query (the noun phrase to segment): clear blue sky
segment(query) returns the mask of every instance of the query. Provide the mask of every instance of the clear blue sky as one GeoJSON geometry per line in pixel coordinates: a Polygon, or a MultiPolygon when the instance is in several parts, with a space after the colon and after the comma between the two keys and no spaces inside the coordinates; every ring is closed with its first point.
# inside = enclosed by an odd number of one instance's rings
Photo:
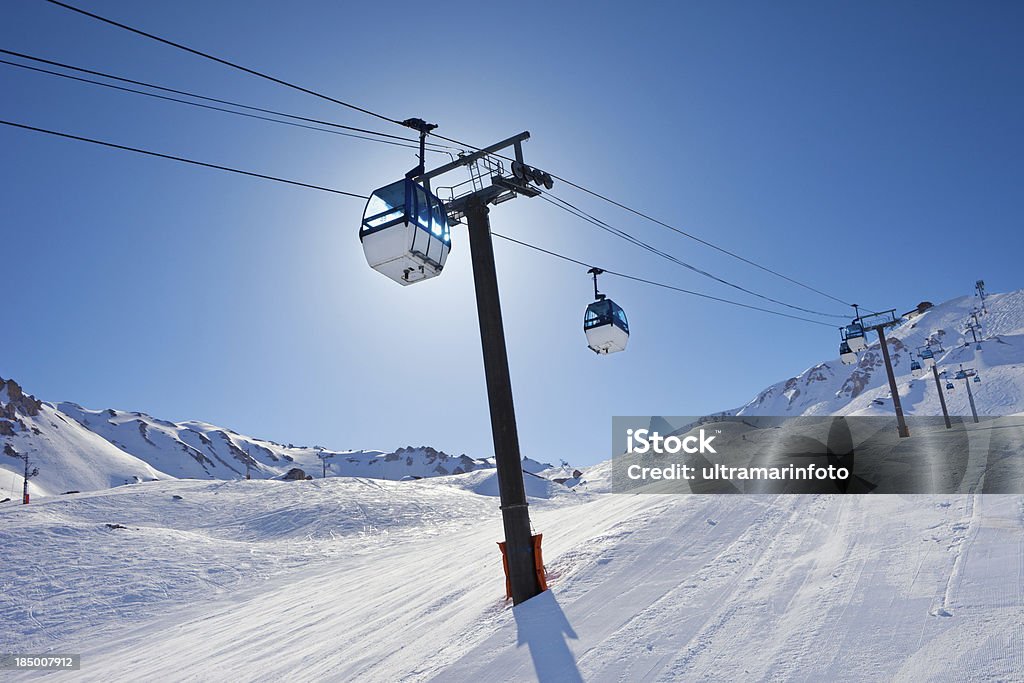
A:
{"type": "MultiPolygon", "coordinates": [[[[829,292],[871,307],[900,308],[970,293],[979,276],[996,292],[1024,287],[1020,209],[1024,108],[1024,7],[1019,3],[518,3],[390,3],[79,0],[88,9],[401,119],[415,115],[440,124],[438,132],[482,146],[528,129],[527,161],[584,184],[829,292]]],[[[363,202],[0,127],[3,285],[0,372],[45,399],[147,412],[169,420],[200,419],[282,442],[380,449],[420,443],[484,458],[492,452],[465,227],[453,230],[454,248],[442,278],[404,289],[367,268],[356,236],[363,202]]],[[[741,405],[766,386],[836,354],[836,330],[743,310],[608,278],[602,288],[628,311],[633,335],[627,352],[599,359],[586,348],[580,321],[593,292],[585,270],[500,242],[496,249],[523,454],[586,464],[608,457],[611,415],[708,413],[741,405]]],[[[399,178],[415,163],[410,151],[210,112],[0,67],[0,117],[363,193],[399,178]]],[[[0,6],[0,46],[70,63],[249,103],[401,133],[394,127],[34,0],[0,6]]],[[[599,265],[757,304],[750,298],[655,258],[541,202],[522,198],[493,209],[494,229],[599,265]]],[[[717,274],[802,306],[844,313],[841,306],[563,187],[560,194],[591,212],[717,274]]]]}

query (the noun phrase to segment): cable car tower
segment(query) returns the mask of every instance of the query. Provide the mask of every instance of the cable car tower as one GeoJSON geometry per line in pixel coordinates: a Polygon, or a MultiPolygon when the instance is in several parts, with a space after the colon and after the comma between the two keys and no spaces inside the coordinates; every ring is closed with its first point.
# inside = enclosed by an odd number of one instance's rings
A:
{"type": "MultiPolygon", "coordinates": [[[[965,337],[968,332],[970,332],[974,341],[977,351],[982,351],[981,340],[980,340],[977,333],[981,331],[981,325],[977,322],[977,318],[975,316],[973,322],[968,322],[963,332],[964,332],[965,337]]],[[[965,344],[965,346],[969,345],[965,338],[965,344]]]]}
{"type": "Polygon", "coordinates": [[[367,204],[359,234],[369,266],[404,286],[439,276],[451,247],[450,226],[465,220],[468,229],[488,399],[505,538],[504,550],[511,597],[516,605],[542,592],[543,580],[530,521],[525,490],[490,226],[489,207],[522,195],[533,197],[541,193],[537,187],[553,188],[553,176],[523,163],[522,143],[531,137],[526,131],[485,148],[459,156],[451,162],[429,171],[424,167],[425,138],[436,126],[417,118],[402,123],[420,132],[420,163],[402,179],[373,192],[367,204]],[[470,170],[471,179],[448,188],[448,199],[443,201],[431,191],[431,180],[462,167],[470,170]],[[512,147],[515,159],[507,171],[499,152],[512,147]]]}
{"type": "Polygon", "coordinates": [[[876,331],[878,338],[887,373],[893,404],[897,419],[899,438],[905,438],[910,436],[902,408],[884,330],[889,327],[899,324],[900,320],[896,313],[895,308],[891,310],[879,313],[874,313],[864,316],[858,315],[853,324],[847,327],[844,334],[849,341],[850,328],[855,326],[860,333],[860,339],[862,343],[866,332],[872,330],[876,331]]]}
{"type": "MultiPolygon", "coordinates": [[[[964,380],[966,388],[974,422],[978,423],[979,419],[973,394],[971,387],[972,379],[974,383],[981,383],[980,375],[972,368],[965,369],[961,363],[954,376],[953,380],[964,380]]],[[[947,381],[947,390],[953,390],[953,386],[952,381],[947,381]]]]}
{"type": "Polygon", "coordinates": [[[976,291],[975,296],[979,296],[983,315],[984,314],[987,314],[987,309],[985,303],[986,294],[985,289],[985,281],[980,279],[976,281],[975,287],[976,291]]]}
{"type": "MultiPolygon", "coordinates": [[[[918,355],[921,360],[921,364],[917,364],[920,369],[922,363],[924,368],[932,371],[943,415],[946,428],[949,429],[952,427],[944,395],[940,378],[940,372],[938,371],[935,356],[935,351],[931,347],[932,343],[930,339],[924,347],[918,347],[918,355]]],[[[940,344],[939,352],[943,351],[940,344]]]]}

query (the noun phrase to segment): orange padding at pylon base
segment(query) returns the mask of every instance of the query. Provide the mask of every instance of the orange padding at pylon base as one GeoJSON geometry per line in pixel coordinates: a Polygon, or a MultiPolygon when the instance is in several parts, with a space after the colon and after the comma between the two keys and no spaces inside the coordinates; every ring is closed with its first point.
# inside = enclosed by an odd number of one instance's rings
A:
{"type": "Polygon", "coordinates": [[[541,592],[548,590],[546,578],[546,571],[543,562],[541,546],[542,534],[537,534],[532,537],[534,550],[535,564],[537,579],[541,592]]]}
{"type": "MultiPolygon", "coordinates": [[[[546,578],[546,571],[543,562],[541,546],[543,534],[536,534],[531,537],[534,552],[536,576],[541,592],[548,590],[546,578]]],[[[506,601],[512,597],[508,561],[505,542],[498,542],[502,555],[502,562],[505,575],[506,601]]]]}

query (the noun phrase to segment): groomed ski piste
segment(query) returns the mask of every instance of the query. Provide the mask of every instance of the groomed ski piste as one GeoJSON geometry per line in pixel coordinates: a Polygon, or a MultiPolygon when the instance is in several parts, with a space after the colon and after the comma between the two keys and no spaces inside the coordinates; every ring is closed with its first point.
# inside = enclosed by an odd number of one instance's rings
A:
{"type": "MultiPolygon", "coordinates": [[[[82,654],[81,671],[48,674],[46,679],[95,681],[352,680],[386,681],[759,680],[1021,680],[1024,676],[1024,502],[1020,496],[690,496],[575,493],[553,483],[531,480],[533,522],[542,533],[551,590],[513,609],[505,602],[498,546],[501,529],[491,470],[409,483],[343,478],[309,481],[160,481],[44,500],[28,506],[1,505],[3,650],[82,654]]],[[[5,680],[35,680],[41,673],[5,672],[5,680]]]]}
{"type": "MultiPolygon", "coordinates": [[[[14,500],[0,505],[0,652],[82,654],[82,669],[75,672],[3,672],[3,680],[146,681],[672,681],[676,680],[917,681],[1024,681],[1024,495],[977,494],[985,469],[973,471],[963,495],[626,495],[610,493],[610,463],[590,467],[572,488],[538,476],[525,476],[533,525],[541,534],[551,590],[514,608],[505,599],[498,540],[503,539],[494,469],[485,460],[472,472],[401,481],[351,475],[295,482],[271,478],[295,461],[314,467],[316,454],[261,442],[266,448],[257,479],[243,480],[228,441],[243,450],[254,440],[208,426],[164,424],[166,436],[153,436],[154,417],[142,416],[143,429],[119,412],[100,424],[101,412],[43,403],[36,417],[25,416],[8,443],[42,463],[44,487],[27,507],[14,500]],[[206,464],[181,447],[191,429],[211,436],[206,464]],[[212,479],[186,479],[167,474],[176,456],[212,479]],[[122,434],[139,434],[142,443],[133,451],[122,434]],[[59,496],[76,484],[83,492],[59,496]],[[144,481],[123,486],[129,475],[144,481]]],[[[1024,423],[1024,293],[991,295],[982,352],[956,335],[971,298],[945,303],[894,330],[893,338],[909,348],[944,329],[945,364],[970,362],[984,377],[975,392],[980,412],[1024,423]]],[[[831,360],[770,388],[740,411],[745,414],[884,414],[886,384],[869,349],[851,369],[831,360]]],[[[933,414],[934,388],[909,374],[906,353],[893,342],[899,389],[909,414],[933,414]]],[[[994,423],[967,424],[972,453],[985,451],[994,423]]],[[[2,456],[5,486],[20,493],[19,460],[2,456]]],[[[365,451],[348,465],[373,473],[380,452],[365,451]]],[[[964,415],[963,390],[950,399],[953,413],[964,415]]],[[[423,451],[400,461],[417,471],[423,451]]]]}

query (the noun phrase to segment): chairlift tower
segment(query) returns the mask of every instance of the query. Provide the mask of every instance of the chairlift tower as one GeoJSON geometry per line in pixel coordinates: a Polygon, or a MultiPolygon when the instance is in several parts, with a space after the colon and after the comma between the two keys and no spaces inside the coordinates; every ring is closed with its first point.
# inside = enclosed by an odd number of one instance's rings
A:
{"type": "Polygon", "coordinates": [[[30,462],[28,452],[17,456],[24,461],[23,482],[23,504],[27,506],[30,502],[29,485],[29,480],[39,474],[39,471],[37,467],[30,467],[30,462]]]}
{"type": "Polygon", "coordinates": [[[245,464],[246,468],[245,479],[247,480],[251,480],[251,470],[253,465],[255,461],[251,454],[251,443],[245,450],[246,455],[245,464]]]}
{"type": "Polygon", "coordinates": [[[328,459],[332,459],[335,454],[333,453],[325,454],[325,449],[322,447],[318,447],[317,450],[318,451],[317,456],[322,462],[322,478],[326,480],[327,464],[328,459]]]}
{"type": "Polygon", "coordinates": [[[887,373],[893,404],[897,419],[899,438],[906,438],[910,436],[904,415],[893,370],[884,330],[898,324],[900,320],[894,308],[888,311],[859,316],[858,320],[864,331],[874,330],[877,334],[887,373]]]}
{"type": "MultiPolygon", "coordinates": [[[[918,356],[926,369],[930,369],[933,373],[934,380],[936,385],[945,423],[947,429],[951,428],[951,423],[947,407],[945,400],[935,357],[936,350],[931,348],[933,343],[929,338],[925,346],[921,346],[917,348],[918,356]]],[[[939,352],[943,351],[940,344],[939,352]]]]}
{"type": "Polygon", "coordinates": [[[961,363],[958,371],[954,374],[954,379],[963,380],[965,383],[974,423],[978,423],[979,419],[973,394],[971,387],[973,377],[973,382],[978,383],[982,382],[980,376],[975,369],[971,368],[965,369],[961,363]]]}
{"type": "Polygon", "coordinates": [[[982,314],[987,314],[987,309],[985,303],[986,294],[985,289],[985,284],[984,280],[978,279],[975,286],[976,291],[975,295],[979,297],[982,309],[982,314]]]}
{"type": "MultiPolygon", "coordinates": [[[[977,332],[981,330],[981,326],[977,323],[975,317],[975,321],[967,323],[966,329],[964,331],[966,335],[966,332],[970,332],[976,346],[976,350],[981,351],[981,346],[980,341],[978,337],[977,332]]],[[[965,346],[967,345],[965,342],[965,346]]]]}
{"type": "Polygon", "coordinates": [[[525,489],[490,225],[490,207],[521,196],[534,197],[554,186],[552,175],[524,164],[522,143],[531,137],[527,131],[474,152],[460,155],[449,163],[429,171],[425,170],[423,141],[433,126],[415,118],[404,123],[420,132],[420,164],[402,180],[373,192],[367,206],[360,234],[369,265],[404,286],[439,275],[450,248],[449,225],[465,221],[468,228],[475,291],[505,539],[504,548],[512,603],[518,604],[542,592],[525,489]],[[448,196],[444,201],[431,191],[431,183],[441,175],[464,167],[470,171],[471,180],[446,188],[448,196]],[[515,158],[507,169],[500,152],[512,147],[515,158]]]}
{"type": "Polygon", "coordinates": [[[939,372],[936,365],[932,365],[932,370],[943,415],[946,428],[950,429],[952,426],[939,376],[939,372]]]}

